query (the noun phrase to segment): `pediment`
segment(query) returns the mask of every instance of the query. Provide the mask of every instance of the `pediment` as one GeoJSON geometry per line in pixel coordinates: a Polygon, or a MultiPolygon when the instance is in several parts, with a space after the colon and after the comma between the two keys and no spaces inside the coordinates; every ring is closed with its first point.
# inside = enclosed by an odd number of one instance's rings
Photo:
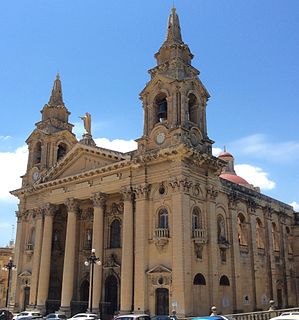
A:
{"type": "Polygon", "coordinates": [[[67,155],[56,164],[56,166],[49,170],[43,180],[46,181],[68,177],[83,173],[91,170],[103,167],[107,165],[111,164],[127,159],[126,155],[120,152],[115,151],[97,147],[88,146],[78,143],[66,154],[67,155]]]}
{"type": "Polygon", "coordinates": [[[24,271],[19,274],[19,277],[24,278],[32,277],[31,276],[31,272],[27,270],[24,271]]]}
{"type": "Polygon", "coordinates": [[[172,270],[162,265],[158,265],[154,267],[147,271],[147,274],[150,275],[156,274],[167,273],[172,273],[172,270]]]}

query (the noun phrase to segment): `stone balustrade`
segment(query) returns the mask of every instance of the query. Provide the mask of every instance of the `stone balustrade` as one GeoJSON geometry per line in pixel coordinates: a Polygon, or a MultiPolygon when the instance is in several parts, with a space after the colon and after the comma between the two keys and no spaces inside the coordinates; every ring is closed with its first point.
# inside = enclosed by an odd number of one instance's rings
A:
{"type": "Polygon", "coordinates": [[[158,238],[169,238],[169,229],[167,228],[158,228],[156,229],[155,230],[155,237],[158,238]]]}

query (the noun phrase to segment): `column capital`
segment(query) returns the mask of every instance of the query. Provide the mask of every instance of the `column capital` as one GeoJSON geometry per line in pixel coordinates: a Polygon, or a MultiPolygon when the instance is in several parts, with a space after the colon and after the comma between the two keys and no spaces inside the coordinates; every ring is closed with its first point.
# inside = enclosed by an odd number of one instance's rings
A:
{"type": "Polygon", "coordinates": [[[73,212],[77,212],[78,208],[78,203],[77,199],[71,198],[67,198],[69,199],[66,199],[64,203],[67,208],[68,212],[72,211],[73,212]]]}
{"type": "Polygon", "coordinates": [[[188,178],[180,177],[179,178],[175,178],[169,181],[169,184],[173,191],[174,192],[182,192],[189,193],[191,188],[193,184],[193,182],[192,181],[187,179],[188,178]]]}
{"type": "Polygon", "coordinates": [[[128,201],[132,201],[133,197],[133,190],[132,192],[131,188],[125,187],[124,188],[123,187],[121,191],[122,197],[124,202],[128,201]]]}
{"type": "Polygon", "coordinates": [[[138,185],[133,187],[133,192],[137,200],[138,199],[148,199],[148,197],[150,190],[150,185],[146,183],[144,184],[138,185]]]}
{"type": "Polygon", "coordinates": [[[54,216],[55,211],[56,207],[56,206],[50,203],[46,203],[42,208],[43,208],[44,215],[47,216],[54,216]]]}
{"type": "Polygon", "coordinates": [[[41,219],[43,216],[43,211],[41,207],[37,208],[35,208],[32,210],[32,214],[35,219],[41,219]]]}
{"type": "Polygon", "coordinates": [[[215,186],[211,185],[208,185],[206,190],[207,192],[207,198],[212,201],[216,201],[216,199],[218,195],[218,191],[215,186]]]}
{"type": "Polygon", "coordinates": [[[94,207],[99,207],[104,208],[106,204],[107,196],[105,193],[97,192],[99,193],[94,193],[91,198],[91,199],[93,202],[94,207]]]}

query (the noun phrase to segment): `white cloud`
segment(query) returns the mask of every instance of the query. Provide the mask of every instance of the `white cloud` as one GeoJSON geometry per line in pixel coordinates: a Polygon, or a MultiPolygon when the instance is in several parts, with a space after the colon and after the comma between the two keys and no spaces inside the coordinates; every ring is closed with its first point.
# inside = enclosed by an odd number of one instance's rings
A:
{"type": "Polygon", "coordinates": [[[299,203],[296,202],[296,201],[292,201],[294,202],[290,203],[291,207],[292,205],[295,211],[299,211],[299,203]]]}
{"type": "Polygon", "coordinates": [[[219,155],[223,150],[222,149],[217,147],[213,147],[212,150],[212,154],[216,157],[220,156],[219,155]]]}
{"type": "Polygon", "coordinates": [[[0,231],[2,229],[7,230],[11,230],[12,229],[12,225],[7,222],[1,222],[0,225],[0,231]]]}
{"type": "Polygon", "coordinates": [[[10,136],[0,136],[0,141],[5,141],[10,139],[12,137],[10,136]]]}
{"type": "Polygon", "coordinates": [[[237,174],[238,175],[246,180],[251,184],[255,186],[259,187],[263,190],[270,190],[275,188],[276,184],[276,183],[268,178],[268,173],[262,170],[261,168],[252,166],[253,165],[245,164],[237,164],[239,165],[235,165],[235,170],[237,174]]]}
{"type": "Polygon", "coordinates": [[[235,150],[236,150],[235,154],[243,154],[252,156],[256,158],[260,158],[270,160],[274,162],[286,163],[295,161],[299,159],[299,141],[290,141],[275,143],[268,141],[268,136],[261,134],[255,134],[244,138],[237,140],[230,145],[235,150]]]}
{"type": "Polygon", "coordinates": [[[21,180],[20,176],[24,174],[26,170],[26,167],[28,155],[28,151],[27,146],[23,146],[12,152],[0,152],[0,200],[18,201],[15,197],[9,194],[9,191],[21,187],[21,180]]]}
{"type": "Polygon", "coordinates": [[[105,138],[96,138],[94,140],[97,145],[97,146],[113,150],[122,152],[126,152],[131,151],[137,149],[137,143],[133,140],[127,140],[117,139],[110,141],[109,139],[105,138]]]}

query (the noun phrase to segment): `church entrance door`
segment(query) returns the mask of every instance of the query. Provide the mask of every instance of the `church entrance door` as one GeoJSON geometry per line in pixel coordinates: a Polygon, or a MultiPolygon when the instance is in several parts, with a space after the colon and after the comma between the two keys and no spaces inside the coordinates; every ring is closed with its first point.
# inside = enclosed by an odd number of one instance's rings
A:
{"type": "Polygon", "coordinates": [[[156,315],[169,315],[169,293],[168,289],[164,288],[159,288],[157,289],[156,290],[156,315]]]}
{"type": "Polygon", "coordinates": [[[24,287],[24,305],[23,310],[26,310],[26,308],[29,304],[30,291],[30,287],[24,287]]]}
{"type": "Polygon", "coordinates": [[[108,276],[105,282],[105,304],[104,302],[105,310],[105,314],[108,315],[114,315],[117,310],[118,312],[118,283],[117,278],[113,275],[109,275],[111,276],[108,276]]]}

